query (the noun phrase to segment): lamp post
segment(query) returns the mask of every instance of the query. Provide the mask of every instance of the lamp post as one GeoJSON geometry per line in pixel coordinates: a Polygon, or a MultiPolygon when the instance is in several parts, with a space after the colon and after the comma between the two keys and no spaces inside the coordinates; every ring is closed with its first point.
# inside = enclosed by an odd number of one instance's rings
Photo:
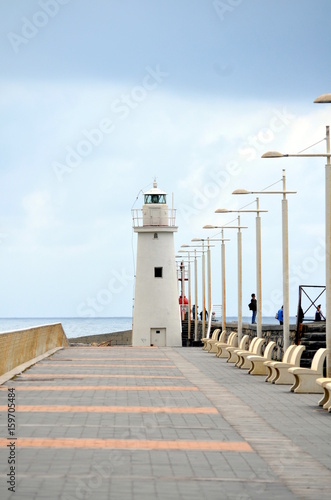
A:
{"type": "MultiPolygon", "coordinates": [[[[209,237],[207,240],[198,238],[194,238],[190,241],[195,242],[201,241],[203,246],[205,241],[207,241],[207,279],[208,303],[208,311],[210,311],[211,305],[211,259],[210,252],[209,237]]],[[[204,259],[204,254],[203,257],[204,259]]]]}
{"type": "MultiPolygon", "coordinates": [[[[194,341],[198,341],[198,310],[197,312],[198,306],[198,274],[197,257],[197,252],[201,252],[201,251],[194,249],[194,270],[195,292],[195,305],[194,322],[195,320],[194,327],[194,341]]],[[[182,244],[180,248],[189,248],[194,246],[192,245],[182,244]]],[[[186,251],[184,250],[179,250],[182,251],[186,251]]]]}
{"type": "Polygon", "coordinates": [[[183,259],[180,264],[181,285],[181,320],[182,322],[185,318],[185,267],[183,259]]]}
{"type": "MultiPolygon", "coordinates": [[[[331,376],[331,252],[331,172],[331,161],[330,138],[329,126],[326,126],[326,154],[308,154],[304,153],[292,154],[285,154],[275,151],[269,151],[262,155],[262,158],[302,157],[323,157],[327,159],[327,162],[325,166],[325,212],[326,216],[325,223],[325,232],[326,250],[325,252],[326,266],[326,331],[327,363],[327,371],[326,376],[330,378],[331,376]]],[[[315,103],[324,103],[331,102],[331,94],[326,94],[314,100],[315,103]]]]}
{"type": "MultiPolygon", "coordinates": [[[[188,261],[187,259],[188,265],[188,339],[190,342],[191,338],[191,262],[190,255],[191,251],[189,250],[184,250],[182,249],[178,251],[181,252],[187,252],[188,254],[188,261]]],[[[182,298],[182,304],[184,299],[184,298],[182,298]]],[[[185,293],[184,296],[185,297],[185,293]]]]}
{"type": "Polygon", "coordinates": [[[205,285],[205,251],[204,242],[207,241],[207,261],[208,277],[207,281],[208,289],[208,298],[209,312],[210,314],[211,302],[211,273],[210,250],[210,245],[208,239],[194,238],[190,241],[195,242],[202,241],[202,297],[203,301],[202,314],[202,324],[203,336],[205,333],[205,319],[206,321],[205,313],[206,309],[205,290],[206,286],[205,285]]]}
{"type": "Polygon", "coordinates": [[[222,304],[224,304],[224,308],[222,307],[222,330],[225,330],[226,326],[225,303],[226,305],[225,268],[225,248],[224,241],[230,241],[223,238],[223,229],[238,229],[237,238],[237,252],[238,274],[238,341],[239,344],[242,337],[242,242],[241,235],[242,237],[241,228],[247,228],[247,226],[240,226],[240,215],[238,215],[238,226],[222,226],[206,225],[202,228],[207,229],[213,229],[220,228],[222,231],[222,295],[222,304]]]}
{"type": "Polygon", "coordinates": [[[202,241],[202,335],[204,338],[205,334],[205,256],[204,245],[204,241],[202,241]]]}
{"type": "Polygon", "coordinates": [[[282,181],[282,191],[250,191],[243,189],[236,189],[232,194],[283,194],[282,205],[282,254],[283,276],[283,347],[284,351],[290,346],[289,328],[289,267],[288,244],[288,201],[285,194],[296,194],[296,191],[286,191],[286,180],[285,171],[283,168],[282,181]]]}
{"type": "MultiPolygon", "coordinates": [[[[225,305],[226,301],[225,296],[225,249],[224,242],[227,241],[231,241],[227,239],[224,239],[223,234],[221,239],[207,238],[208,244],[209,249],[210,247],[209,242],[212,241],[221,241],[222,243],[222,255],[221,253],[222,259],[222,331],[224,331],[226,327],[225,305]]],[[[211,311],[211,277],[209,280],[209,295],[210,299],[209,306],[209,315],[211,311]]],[[[211,267],[210,265],[209,274],[210,276],[211,274],[211,267]]],[[[198,240],[197,238],[196,241],[198,240]]]]}
{"type": "Polygon", "coordinates": [[[257,313],[257,337],[262,337],[262,295],[261,262],[261,221],[260,212],[267,212],[267,210],[260,210],[259,205],[259,198],[256,198],[257,209],[248,209],[230,210],[222,208],[216,210],[215,213],[256,213],[256,271],[257,313]]]}
{"type": "MultiPolygon", "coordinates": [[[[331,377],[331,161],[330,138],[329,126],[326,126],[326,133],[327,157],[327,162],[325,166],[325,190],[326,232],[325,236],[326,240],[326,347],[328,348],[327,355],[327,377],[331,377]]],[[[331,103],[331,94],[325,94],[318,97],[314,100],[314,103],[331,103]]]]}

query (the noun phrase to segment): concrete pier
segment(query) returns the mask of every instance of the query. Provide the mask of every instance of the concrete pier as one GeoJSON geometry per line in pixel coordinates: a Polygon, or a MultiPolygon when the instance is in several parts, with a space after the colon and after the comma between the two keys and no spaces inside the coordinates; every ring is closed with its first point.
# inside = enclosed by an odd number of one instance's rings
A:
{"type": "Polygon", "coordinates": [[[319,395],[292,394],[287,386],[277,386],[265,383],[263,377],[254,377],[199,348],[69,347],[42,361],[0,387],[1,432],[0,441],[0,490],[2,499],[92,499],[154,500],[181,499],[185,500],[254,499],[329,499],[331,487],[331,415],[318,406],[319,395]],[[16,474],[14,478],[15,492],[8,491],[8,442],[14,440],[16,474]],[[9,394],[15,394],[16,425],[13,436],[8,436],[7,419],[9,394]]]}

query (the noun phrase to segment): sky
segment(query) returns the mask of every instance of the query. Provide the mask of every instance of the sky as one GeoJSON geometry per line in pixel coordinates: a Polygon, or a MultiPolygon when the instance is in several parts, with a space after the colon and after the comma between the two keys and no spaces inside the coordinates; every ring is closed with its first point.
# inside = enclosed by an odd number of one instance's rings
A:
{"type": "MultiPolygon", "coordinates": [[[[154,177],[177,209],[176,251],[194,238],[220,238],[216,231],[202,229],[205,224],[224,225],[235,218],[235,214],[214,214],[217,208],[239,209],[248,204],[256,208],[255,195],[233,196],[232,191],[241,188],[250,190],[281,189],[282,169],[286,169],[287,189],[298,192],[289,196],[290,315],[296,316],[299,285],[325,285],[325,158],[260,159],[268,149],[295,154],[309,147],[308,153],[325,153],[325,128],[331,121],[331,107],[312,103],[317,96],[330,92],[330,0],[19,0],[0,2],[0,52],[2,67],[0,74],[1,149],[0,246],[0,317],[132,316],[137,238],[132,229],[131,209],[143,207],[142,192],[152,187],[154,177]]],[[[260,208],[269,211],[262,214],[262,264],[263,316],[273,316],[282,304],[281,195],[260,195],[260,208]]],[[[242,214],[243,234],[243,315],[250,314],[247,305],[256,287],[255,264],[255,214],[242,214]]],[[[227,315],[237,316],[237,260],[236,230],[226,230],[227,315]]],[[[212,248],[212,303],[221,304],[220,242],[212,248]]]]}

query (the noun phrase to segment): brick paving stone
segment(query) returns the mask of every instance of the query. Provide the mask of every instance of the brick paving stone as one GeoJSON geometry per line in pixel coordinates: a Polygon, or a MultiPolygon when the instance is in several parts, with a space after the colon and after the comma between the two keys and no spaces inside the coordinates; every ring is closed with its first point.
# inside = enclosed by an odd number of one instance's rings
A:
{"type": "MultiPolygon", "coordinates": [[[[6,405],[7,387],[15,387],[18,405],[39,407],[34,411],[17,411],[17,435],[23,446],[17,440],[17,458],[18,468],[16,493],[10,494],[5,487],[8,451],[5,446],[0,447],[0,499],[61,499],[126,500],[171,499],[192,500],[204,498],[245,500],[266,498],[288,500],[297,499],[328,498],[331,484],[330,415],[316,406],[320,395],[300,395],[289,393],[289,386],[277,386],[265,383],[263,377],[255,377],[198,348],[75,348],[59,351],[0,388],[0,406],[6,405]],[[202,448],[204,443],[238,443],[238,451],[214,451],[202,448]],[[214,408],[218,413],[175,413],[167,409],[214,408]],[[48,439],[46,447],[41,444],[36,448],[24,447],[24,438],[48,439]],[[183,449],[156,449],[154,443],[182,443],[183,449]],[[132,407],[165,408],[165,413],[151,413],[133,411],[132,407]],[[67,406],[66,411],[41,411],[48,406],[67,406]],[[123,449],[122,444],[137,440],[136,449],[123,449]],[[64,443],[63,439],[72,439],[71,448],[53,447],[64,443]],[[109,407],[126,407],[126,411],[109,412],[109,407]],[[109,439],[115,440],[112,447],[105,447],[109,439]],[[108,408],[107,414],[99,407],[108,408]],[[192,441],[196,449],[189,448],[192,441]],[[48,390],[31,390],[40,387],[48,390]],[[74,406],[83,408],[76,412],[74,406]]],[[[7,438],[6,413],[2,410],[0,424],[0,442],[7,438]]]]}

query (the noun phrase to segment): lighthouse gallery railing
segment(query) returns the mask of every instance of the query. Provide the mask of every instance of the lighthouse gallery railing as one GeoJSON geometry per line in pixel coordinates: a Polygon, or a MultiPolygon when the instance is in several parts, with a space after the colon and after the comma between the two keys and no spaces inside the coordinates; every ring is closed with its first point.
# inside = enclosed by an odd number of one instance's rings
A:
{"type": "MultiPolygon", "coordinates": [[[[176,209],[168,209],[168,216],[166,219],[167,223],[165,223],[164,215],[160,216],[160,218],[156,218],[154,214],[151,224],[147,224],[153,226],[168,226],[172,227],[176,226],[176,209]]],[[[146,216],[144,218],[142,209],[132,209],[133,227],[141,227],[146,226],[146,216]]]]}

